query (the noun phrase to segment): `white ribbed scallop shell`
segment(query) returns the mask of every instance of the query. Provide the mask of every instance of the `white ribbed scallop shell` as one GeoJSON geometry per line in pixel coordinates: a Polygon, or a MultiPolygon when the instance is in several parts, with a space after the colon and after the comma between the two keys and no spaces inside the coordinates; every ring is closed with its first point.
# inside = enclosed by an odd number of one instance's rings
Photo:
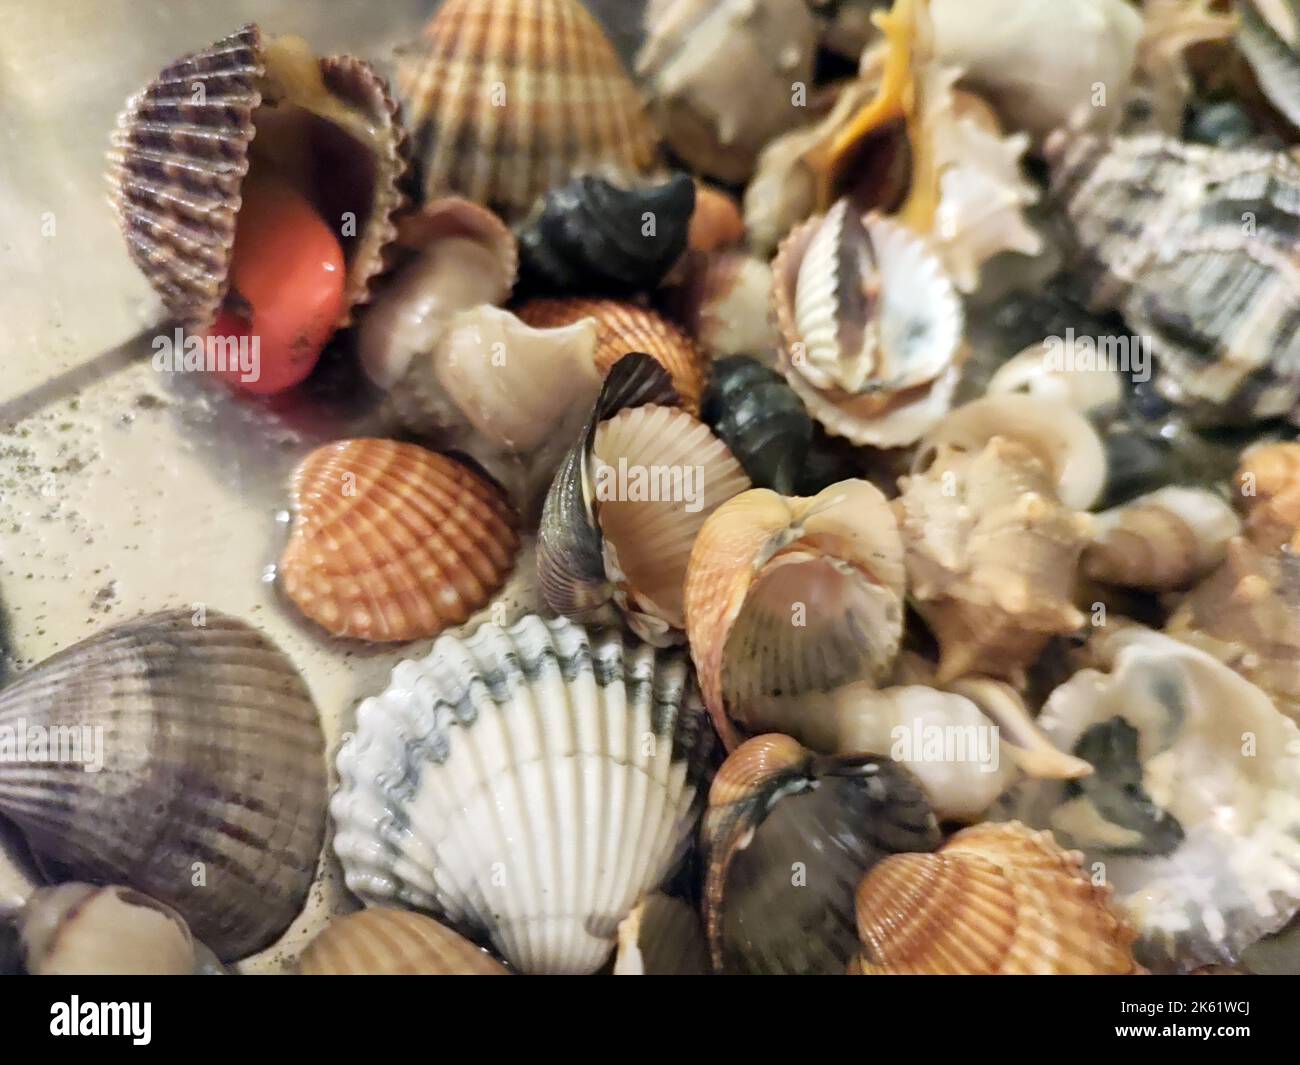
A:
{"type": "Polygon", "coordinates": [[[427,657],[398,664],[386,692],[360,705],[356,732],[337,756],[341,785],[330,804],[337,828],[334,844],[351,890],[369,903],[402,904],[435,913],[473,936],[486,936],[520,972],[592,973],[613,950],[619,921],[669,873],[695,824],[703,799],[706,764],[713,740],[685,655],[660,651],[615,632],[593,634],[567,621],[527,616],[509,629],[484,624],[469,638],[440,637],[427,657]]]}

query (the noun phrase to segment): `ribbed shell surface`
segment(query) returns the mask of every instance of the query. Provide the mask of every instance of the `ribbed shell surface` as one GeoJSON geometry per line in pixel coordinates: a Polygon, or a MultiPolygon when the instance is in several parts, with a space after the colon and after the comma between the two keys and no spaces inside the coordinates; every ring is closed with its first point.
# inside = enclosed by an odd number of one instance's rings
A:
{"type": "Polygon", "coordinates": [[[88,772],[84,760],[48,761],[34,757],[0,760],[0,813],[17,824],[48,871],[76,879],[130,886],[178,910],[198,938],[225,960],[238,959],[270,944],[299,913],[311,884],[324,835],[326,804],[324,742],[317,714],[302,679],[286,656],[249,625],[211,610],[199,619],[187,609],[154,614],[109,629],[50,658],[0,692],[0,730],[16,735],[40,726],[53,742],[58,728],[97,730],[103,765],[88,772]]]}
{"type": "Polygon", "coordinates": [[[662,652],[615,632],[594,634],[568,621],[527,616],[509,629],[484,624],[468,639],[440,637],[427,657],[398,664],[386,692],[361,704],[354,738],[338,753],[341,785],[330,804],[337,828],[335,844],[350,890],[369,903],[405,905],[432,912],[476,938],[486,934],[511,966],[528,973],[591,973],[613,950],[617,926],[644,893],[657,886],[682,852],[702,804],[713,739],[684,654],[662,652]]]}

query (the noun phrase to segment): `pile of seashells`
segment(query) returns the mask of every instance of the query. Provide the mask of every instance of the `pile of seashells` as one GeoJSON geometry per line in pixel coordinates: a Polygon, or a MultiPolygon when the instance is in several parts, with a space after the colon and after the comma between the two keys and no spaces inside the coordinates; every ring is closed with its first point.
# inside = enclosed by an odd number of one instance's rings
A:
{"type": "Polygon", "coordinates": [[[131,254],[178,322],[206,337],[253,331],[288,360],[263,391],[293,386],[329,343],[380,393],[395,439],[340,439],[307,456],[285,488],[294,519],[278,573],[286,602],[332,636],[383,643],[437,638],[361,705],[331,768],[309,691],[290,660],[244,620],[167,612],[113,627],[27,671],[0,692],[0,723],[71,718],[100,725],[119,756],[95,776],[65,766],[0,763],[0,813],[17,826],[49,879],[15,919],[29,972],[215,972],[276,941],[302,907],[325,847],[363,908],[333,920],[297,961],[301,973],[1028,973],[1249,972],[1300,964],[1300,390],[1300,8],[1293,0],[651,0],[631,71],[579,0],[447,0],[400,60],[394,92],[368,63],[248,26],[172,64],[128,103],[112,140],[110,194],[131,254]],[[309,229],[333,287],[314,303],[275,291],[267,271],[296,279],[309,229]],[[536,557],[535,611],[507,624],[491,605],[526,553],[536,557]],[[184,874],[196,860],[211,870],[201,891],[184,874]]]}

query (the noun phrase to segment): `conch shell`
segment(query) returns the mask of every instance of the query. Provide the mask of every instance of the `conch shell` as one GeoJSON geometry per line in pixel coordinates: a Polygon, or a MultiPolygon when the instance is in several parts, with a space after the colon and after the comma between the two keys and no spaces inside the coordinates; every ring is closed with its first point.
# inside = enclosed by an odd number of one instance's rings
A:
{"type": "Polygon", "coordinates": [[[1063,850],[1048,832],[1035,832],[1013,821],[1006,824],[983,824],[959,831],[934,854],[900,854],[884,859],[867,874],[856,891],[857,927],[863,950],[850,969],[852,975],[1048,975],[1124,975],[1142,972],[1131,951],[1136,934],[1111,905],[1112,888],[1097,884],[1082,866],[1082,855],[1063,850]]]}
{"type": "Polygon", "coordinates": [[[719,507],[702,527],[692,549],[685,587],[686,629],[705,699],[715,724],[730,749],[739,739],[733,720],[747,727],[747,714],[764,696],[797,696],[858,681],[883,679],[893,664],[902,636],[905,579],[902,542],[887,499],[868,481],[841,481],[810,498],[784,497],[763,488],[745,492],[719,507]]]}
{"type": "Polygon", "coordinates": [[[782,342],[778,367],[813,415],[829,432],[859,444],[889,447],[911,444],[942,417],[950,405],[960,371],[963,323],[961,303],[940,265],[921,240],[897,224],[874,215],[862,221],[848,200],[842,200],[826,215],[797,228],[784,241],[773,265],[773,306],[782,342]]]}
{"type": "Polygon", "coordinates": [[[645,12],[646,39],[636,59],[636,71],[648,84],[651,114],[671,148],[695,170],[728,183],[742,183],[749,177],[759,150],[775,136],[797,124],[802,116],[795,94],[812,83],[817,27],[806,5],[785,0],[651,0],[645,12]]]}
{"type": "Polygon", "coordinates": [[[1088,527],[1085,519],[1060,503],[1049,472],[1028,448],[1014,440],[995,436],[978,452],[965,453],[946,446],[939,449],[928,468],[900,481],[902,493],[896,504],[906,553],[910,597],[938,640],[941,655],[938,679],[941,684],[972,671],[1016,678],[1034,660],[1052,635],[1075,632],[1085,621],[1072,602],[1077,565],[1088,527]]]}

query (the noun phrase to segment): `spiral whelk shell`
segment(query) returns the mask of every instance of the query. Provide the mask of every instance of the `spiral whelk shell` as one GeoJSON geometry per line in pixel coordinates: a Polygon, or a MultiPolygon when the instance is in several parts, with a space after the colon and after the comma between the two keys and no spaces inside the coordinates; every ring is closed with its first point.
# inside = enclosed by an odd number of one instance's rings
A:
{"type": "Polygon", "coordinates": [[[1088,527],[1084,519],[1059,502],[1049,472],[1026,446],[996,435],[978,453],[941,447],[925,471],[899,481],[903,491],[897,502],[912,600],[938,640],[941,656],[938,678],[942,683],[973,671],[1015,677],[1036,658],[1052,635],[1074,632],[1085,620],[1072,603],[1076,571],[1088,527]]]}
{"type": "Polygon", "coordinates": [[[898,224],[876,216],[861,221],[848,200],[841,200],[827,215],[796,228],[783,243],[773,266],[773,305],[782,342],[778,367],[814,417],[831,433],[861,444],[889,447],[912,443],[943,416],[951,401],[959,372],[963,325],[962,304],[938,262],[919,239],[898,224]]]}
{"type": "Polygon", "coordinates": [[[713,740],[684,654],[660,651],[615,632],[592,633],[568,621],[527,616],[509,629],[484,624],[469,638],[440,637],[427,657],[398,664],[388,690],[360,705],[355,735],[338,753],[340,787],[330,803],[336,826],[334,844],[351,891],[373,905],[398,904],[427,911],[474,938],[487,938],[513,968],[526,973],[588,973],[598,969],[614,949],[617,926],[645,893],[657,887],[681,856],[703,801],[713,740]]]}
{"type": "Polygon", "coordinates": [[[1092,537],[1081,558],[1082,571],[1094,580],[1129,587],[1163,590],[1186,588],[1214,569],[1224,560],[1228,542],[1241,531],[1241,522],[1222,497],[1208,490],[1169,485],[1094,517],[1092,537]]]}
{"type": "Polygon", "coordinates": [[[311,453],[297,468],[292,480],[293,526],[278,570],[286,593],[301,611],[332,634],[374,641],[403,641],[432,635],[467,618],[484,605],[510,574],[519,545],[516,514],[497,488],[465,465],[414,445],[376,439],[356,439],[326,445],[311,453]]]}
{"type": "Polygon", "coordinates": [[[656,161],[657,138],[638,92],[600,26],[579,0],[446,0],[432,18],[419,41],[400,63],[399,77],[418,176],[427,199],[453,192],[490,206],[512,222],[524,216],[543,193],[587,171],[625,177],[647,172],[656,161]]]}
{"type": "Polygon", "coordinates": [[[383,976],[414,975],[509,975],[509,971],[484,951],[434,920],[419,913],[376,906],[334,919],[309,945],[299,959],[298,970],[302,975],[383,976]]]}
{"type": "Polygon", "coordinates": [[[1110,905],[1111,888],[1095,884],[1081,866],[1081,856],[1062,849],[1048,832],[1035,832],[1015,822],[1004,824],[983,824],[959,831],[935,853],[894,855],[881,861],[863,879],[856,892],[857,929],[864,949],[849,971],[857,975],[948,974],[995,975],[1062,974],[1085,975],[1123,975],[1141,972],[1131,950],[1136,934],[1110,905]]]}
{"type": "Polygon", "coordinates": [[[941,839],[935,819],[913,777],[899,764],[869,755],[826,757],[813,755],[784,735],[756,736],[733,751],[716,775],[700,836],[706,863],[703,910],[715,970],[755,974],[841,974],[857,949],[853,920],[853,893],[864,872],[891,853],[932,850],[941,839]]]}
{"type": "Polygon", "coordinates": [[[300,129],[309,148],[305,192],[330,228],[341,227],[346,267],[343,324],[349,324],[353,307],[369,298],[369,283],[385,266],[385,252],[396,233],[391,217],[403,203],[398,185],[406,169],[405,143],[387,86],[367,64],[348,55],[317,60],[297,37],[269,38],[253,24],[171,64],[128,102],[113,135],[109,174],[110,196],[132,258],[164,301],[170,313],[191,329],[201,331],[212,325],[227,297],[241,191],[250,169],[283,168],[279,154],[292,154],[290,125],[300,129]],[[313,188],[310,178],[317,169],[329,169],[331,180],[313,188]],[[341,225],[348,216],[356,225],[341,225]]]}
{"type": "Polygon", "coordinates": [[[694,208],[695,186],[689,175],[678,173],[660,185],[625,189],[596,176],[585,175],[547,193],[537,214],[522,226],[519,237],[521,253],[520,290],[539,294],[566,293],[626,295],[655,288],[686,248],[688,230],[694,208]]]}
{"type": "Polygon", "coordinates": [[[747,180],[759,151],[769,139],[799,123],[802,113],[795,100],[798,87],[812,84],[817,27],[806,5],[782,0],[653,0],[645,10],[646,39],[636,59],[636,72],[649,84],[650,112],[672,149],[696,170],[731,184],[747,180]]]}
{"type": "Polygon", "coordinates": [[[1063,138],[1052,153],[1052,189],[1074,228],[1080,283],[1095,308],[1120,310],[1130,328],[1150,342],[1161,372],[1155,384],[1165,398],[1212,422],[1254,421],[1290,413],[1300,396],[1300,264],[1294,254],[1300,165],[1283,153],[1252,149],[1228,150],[1147,135],[1101,141],[1089,136],[1063,138]]]}
{"type": "Polygon", "coordinates": [[[195,935],[225,961],[241,958],[269,945],[298,916],[315,872],[325,830],[325,745],[316,710],[296,669],[272,643],[248,625],[209,609],[199,616],[186,609],[153,614],[105,630],[34,667],[0,692],[0,812],[19,827],[37,857],[71,878],[132,888],[179,912],[195,935]],[[30,749],[22,760],[12,746],[35,725],[51,732],[68,721],[97,732],[102,740],[84,740],[81,762],[48,760],[51,753],[30,749]],[[96,745],[103,763],[94,771],[96,745]]]}
{"type": "Polygon", "coordinates": [[[858,680],[880,681],[890,670],[902,637],[905,576],[902,545],[895,516],[882,493],[866,481],[850,480],[835,483],[813,497],[784,497],[763,488],[742,493],[718,508],[701,529],[691,552],[685,587],[686,629],[704,696],[716,726],[730,749],[739,741],[734,721],[746,726],[746,714],[764,698],[827,691],[858,680]]]}

